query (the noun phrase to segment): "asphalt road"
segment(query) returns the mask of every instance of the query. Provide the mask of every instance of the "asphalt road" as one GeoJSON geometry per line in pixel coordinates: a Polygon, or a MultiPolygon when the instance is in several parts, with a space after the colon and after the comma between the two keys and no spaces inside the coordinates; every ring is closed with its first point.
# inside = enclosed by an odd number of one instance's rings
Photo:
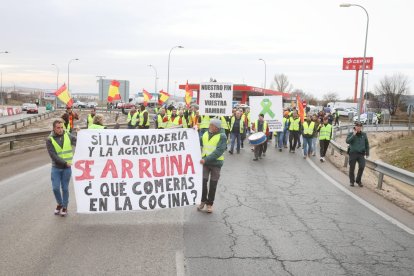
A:
{"type": "MultiPolygon", "coordinates": [[[[69,215],[66,219],[52,215],[55,205],[50,182],[50,165],[31,166],[20,164],[18,156],[14,161],[16,166],[8,165],[11,171],[5,178],[1,169],[0,196],[0,275],[217,275],[412,275],[414,270],[414,236],[403,230],[361,204],[318,173],[309,161],[305,160],[298,154],[280,153],[269,147],[267,156],[258,162],[252,161],[252,154],[249,149],[244,149],[240,155],[227,155],[218,188],[213,215],[196,211],[195,206],[168,210],[117,214],[87,215],[76,215],[74,194],[72,188],[69,215]]],[[[34,159],[46,161],[40,153],[34,159]]]]}
{"type": "MultiPolygon", "coordinates": [[[[0,124],[3,124],[8,123],[13,121],[30,117],[36,115],[36,114],[27,114],[26,111],[24,111],[20,114],[18,114],[10,116],[6,116],[0,117],[0,124]]],[[[46,112],[46,111],[45,107],[39,107],[39,112],[38,114],[42,114],[46,112]]]]}

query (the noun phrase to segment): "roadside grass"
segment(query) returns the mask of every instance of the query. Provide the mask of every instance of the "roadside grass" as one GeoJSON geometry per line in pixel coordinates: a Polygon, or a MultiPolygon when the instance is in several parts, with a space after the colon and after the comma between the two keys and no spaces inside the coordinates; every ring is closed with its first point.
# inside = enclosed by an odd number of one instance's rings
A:
{"type": "Polygon", "coordinates": [[[392,137],[386,139],[385,143],[379,144],[377,147],[377,153],[380,159],[387,163],[392,165],[409,171],[414,173],[414,135],[410,135],[404,134],[397,137],[392,138],[392,137]]]}

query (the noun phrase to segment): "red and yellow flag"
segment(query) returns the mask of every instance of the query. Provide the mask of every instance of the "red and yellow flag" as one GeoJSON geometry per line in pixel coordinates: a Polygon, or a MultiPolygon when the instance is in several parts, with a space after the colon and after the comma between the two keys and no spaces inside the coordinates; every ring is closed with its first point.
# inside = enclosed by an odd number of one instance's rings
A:
{"type": "Polygon", "coordinates": [[[159,105],[162,105],[169,99],[170,95],[169,93],[162,90],[160,92],[158,101],[159,105]]]}
{"type": "Polygon", "coordinates": [[[116,101],[117,100],[121,100],[120,93],[119,94],[119,89],[120,83],[118,81],[114,80],[112,80],[109,88],[108,95],[108,99],[107,97],[108,102],[116,101]]]}
{"type": "Polygon", "coordinates": [[[71,107],[73,103],[73,99],[71,98],[67,89],[66,84],[63,84],[58,90],[54,92],[55,96],[57,96],[59,100],[63,102],[67,107],[71,107]]]}
{"type": "Polygon", "coordinates": [[[185,102],[188,108],[190,106],[192,98],[193,98],[193,91],[189,89],[188,82],[188,80],[185,87],[185,102]]]}
{"type": "Polygon", "coordinates": [[[303,124],[304,120],[304,117],[305,113],[303,105],[299,95],[297,95],[296,98],[297,104],[298,114],[300,118],[300,120],[303,124]]]}
{"type": "Polygon", "coordinates": [[[143,89],[144,105],[145,106],[147,106],[148,102],[152,99],[152,95],[147,91],[144,89],[143,89]]]}

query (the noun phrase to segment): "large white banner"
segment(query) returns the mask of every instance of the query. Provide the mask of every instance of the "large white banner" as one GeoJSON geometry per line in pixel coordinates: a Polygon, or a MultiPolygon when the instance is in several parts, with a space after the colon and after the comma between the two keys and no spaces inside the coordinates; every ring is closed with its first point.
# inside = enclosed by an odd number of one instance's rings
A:
{"type": "Polygon", "coordinates": [[[268,123],[269,131],[283,131],[282,121],[283,117],[283,111],[282,96],[250,96],[249,98],[251,122],[255,122],[258,118],[259,114],[264,114],[264,118],[268,123]]]}
{"type": "Polygon", "coordinates": [[[209,83],[200,83],[199,110],[200,115],[227,116],[231,116],[232,114],[233,87],[233,84],[229,83],[223,83],[211,82],[209,83]]]}
{"type": "Polygon", "coordinates": [[[72,175],[74,184],[78,213],[84,213],[147,210],[180,207],[198,204],[201,200],[202,182],[202,171],[200,146],[198,133],[193,129],[122,130],[108,129],[101,130],[83,130],[78,133],[78,139],[72,167],[72,175]]]}

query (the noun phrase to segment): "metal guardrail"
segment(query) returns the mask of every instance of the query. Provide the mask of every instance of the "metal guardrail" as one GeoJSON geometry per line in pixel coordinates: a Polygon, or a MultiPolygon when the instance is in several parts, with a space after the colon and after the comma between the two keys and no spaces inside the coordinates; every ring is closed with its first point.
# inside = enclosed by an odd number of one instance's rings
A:
{"type": "Polygon", "coordinates": [[[26,126],[26,122],[29,121],[29,124],[31,124],[33,119],[35,123],[36,122],[41,119],[44,118],[48,118],[56,112],[57,111],[46,111],[45,113],[39,114],[24,118],[1,124],[0,125],[0,129],[4,128],[5,134],[9,133],[8,132],[9,127],[15,126],[14,127],[14,129],[17,129],[18,124],[22,123],[23,126],[26,126]]]}
{"type": "MultiPolygon", "coordinates": [[[[378,176],[377,189],[382,189],[384,175],[398,180],[404,183],[409,185],[414,186],[414,173],[408,171],[391,165],[386,163],[379,160],[374,161],[366,158],[366,167],[375,171],[379,174],[378,176]]],[[[411,131],[407,125],[399,125],[389,126],[383,125],[385,126],[376,126],[370,127],[364,126],[364,132],[391,131],[411,131]]],[[[331,156],[336,151],[345,156],[344,167],[347,167],[349,159],[347,151],[347,147],[343,147],[333,140],[332,139],[330,143],[331,149],[331,156]]],[[[334,129],[333,134],[334,138],[338,136],[339,131],[339,136],[342,135],[344,130],[347,130],[346,134],[352,131],[353,125],[346,125],[334,129]]]]}

